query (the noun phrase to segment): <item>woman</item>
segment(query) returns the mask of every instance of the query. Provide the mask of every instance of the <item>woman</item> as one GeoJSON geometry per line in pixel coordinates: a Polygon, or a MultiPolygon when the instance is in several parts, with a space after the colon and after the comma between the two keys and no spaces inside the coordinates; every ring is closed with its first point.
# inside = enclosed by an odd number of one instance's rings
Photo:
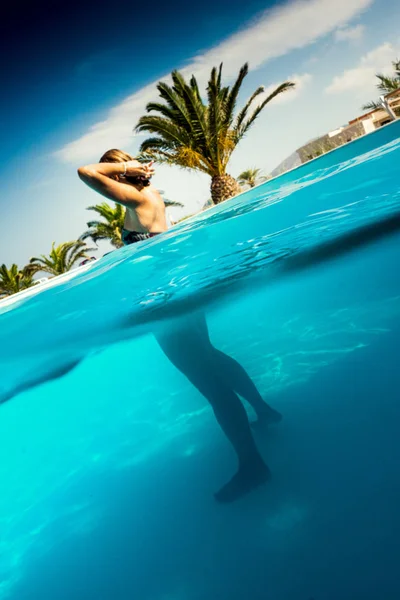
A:
{"type": "MultiPolygon", "coordinates": [[[[189,317],[185,316],[177,327],[156,335],[159,345],[169,359],[207,399],[213,409],[218,422],[236,452],[240,467],[234,476],[215,496],[221,502],[233,501],[269,479],[270,473],[256,447],[246,412],[237,394],[239,394],[251,404],[261,422],[278,422],[282,416],[266,404],[244,369],[237,361],[216,349],[211,343],[204,315],[196,315],[189,317]]],[[[126,214],[122,238],[125,245],[146,239],[167,230],[165,208],[162,198],[150,181],[154,172],[153,163],[143,165],[121,150],[111,149],[102,156],[99,163],[79,168],[78,175],[85,183],[104,196],[126,207],[126,214]]]]}
{"type": "Polygon", "coordinates": [[[109,150],[100,158],[100,163],[79,168],[78,175],[85,183],[105,197],[126,207],[126,213],[124,227],[122,234],[122,240],[125,245],[146,239],[167,230],[167,225],[165,207],[163,200],[156,188],[150,184],[150,179],[154,172],[152,163],[144,165],[135,160],[129,155],[119,150],[109,150]]]}

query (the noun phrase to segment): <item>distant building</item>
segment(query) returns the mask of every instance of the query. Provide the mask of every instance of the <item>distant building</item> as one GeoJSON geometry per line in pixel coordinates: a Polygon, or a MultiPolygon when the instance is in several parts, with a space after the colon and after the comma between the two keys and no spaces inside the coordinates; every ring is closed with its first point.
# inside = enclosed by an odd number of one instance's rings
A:
{"type": "Polygon", "coordinates": [[[310,141],[296,151],[277,166],[270,174],[271,177],[275,177],[299,166],[304,163],[356,139],[381,127],[392,121],[393,117],[390,114],[391,111],[395,116],[400,117],[400,88],[386,95],[383,99],[388,108],[377,108],[366,113],[352,120],[346,125],[310,141]]]}
{"type": "Polygon", "coordinates": [[[400,88],[383,97],[382,108],[377,108],[366,113],[352,120],[346,125],[328,133],[323,136],[308,143],[296,150],[302,164],[323,154],[341,146],[377,129],[391,122],[394,118],[390,113],[400,116],[400,88]],[[383,108],[383,103],[387,103],[388,109],[383,108]]]}
{"type": "MultiPolygon", "coordinates": [[[[382,108],[377,108],[349,122],[349,125],[351,125],[362,122],[367,133],[375,130],[384,125],[390,123],[393,119],[386,109],[382,105],[382,108]]],[[[384,100],[392,111],[399,116],[400,112],[400,89],[398,89],[385,96],[384,100]]]]}
{"type": "Polygon", "coordinates": [[[350,142],[368,132],[363,122],[356,122],[345,126],[341,127],[322,136],[306,144],[297,150],[301,163],[307,162],[346,143],[350,142]]]}

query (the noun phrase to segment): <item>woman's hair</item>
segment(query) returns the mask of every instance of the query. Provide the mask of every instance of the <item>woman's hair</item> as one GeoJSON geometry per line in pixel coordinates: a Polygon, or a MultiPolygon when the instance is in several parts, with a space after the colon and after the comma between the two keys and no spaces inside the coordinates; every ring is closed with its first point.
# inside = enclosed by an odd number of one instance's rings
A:
{"type": "Polygon", "coordinates": [[[134,159],[135,158],[121,150],[117,149],[111,149],[106,152],[103,155],[100,159],[99,163],[112,162],[110,163],[119,162],[126,162],[134,159]]]}
{"type": "MultiPolygon", "coordinates": [[[[121,150],[117,149],[111,149],[104,153],[99,162],[102,163],[106,162],[111,163],[117,163],[130,161],[136,159],[127,153],[121,150]]],[[[150,180],[143,176],[139,176],[135,177],[131,176],[125,176],[124,180],[134,185],[145,187],[150,186],[150,180]]]]}

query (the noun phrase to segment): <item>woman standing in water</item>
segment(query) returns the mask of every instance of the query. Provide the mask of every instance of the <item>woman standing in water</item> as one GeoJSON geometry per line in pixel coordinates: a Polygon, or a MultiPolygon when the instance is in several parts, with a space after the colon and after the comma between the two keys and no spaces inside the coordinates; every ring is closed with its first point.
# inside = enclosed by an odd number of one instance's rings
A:
{"type": "MultiPolygon", "coordinates": [[[[268,423],[280,421],[281,415],[265,403],[249,376],[237,361],[216,349],[211,343],[205,318],[198,314],[191,316],[183,316],[180,325],[155,335],[159,345],[168,358],[191,382],[209,402],[222,429],[237,454],[239,467],[235,476],[214,495],[220,502],[231,502],[269,480],[270,472],[255,444],[245,409],[237,394],[246,399],[254,409],[260,421],[268,423]]],[[[122,238],[125,245],[132,244],[159,234],[167,230],[165,206],[161,196],[150,181],[154,172],[153,163],[143,165],[121,150],[111,149],[102,156],[99,163],[79,168],[78,173],[81,179],[93,189],[105,197],[126,207],[126,214],[122,238]]]]}
{"type": "MultiPolygon", "coordinates": [[[[219,502],[232,502],[269,480],[270,472],[255,444],[246,411],[238,395],[244,398],[255,410],[259,423],[269,424],[281,420],[281,415],[264,402],[256,387],[242,366],[233,358],[216,349],[211,343],[204,314],[183,315],[179,323],[155,334],[158,343],[165,355],[178,368],[209,402],[220,426],[236,452],[239,464],[236,474],[214,495],[219,502]]],[[[143,165],[121,150],[112,149],[106,152],[101,158],[99,163],[78,168],[79,177],[94,190],[109,199],[126,207],[126,214],[122,238],[126,246],[155,236],[167,230],[166,212],[163,200],[156,188],[150,182],[154,169],[152,163],[143,165]]],[[[56,365],[44,365],[41,370],[27,377],[10,392],[0,398],[0,402],[7,400],[17,393],[66,374],[75,368],[83,358],[61,361],[56,365]]]]}

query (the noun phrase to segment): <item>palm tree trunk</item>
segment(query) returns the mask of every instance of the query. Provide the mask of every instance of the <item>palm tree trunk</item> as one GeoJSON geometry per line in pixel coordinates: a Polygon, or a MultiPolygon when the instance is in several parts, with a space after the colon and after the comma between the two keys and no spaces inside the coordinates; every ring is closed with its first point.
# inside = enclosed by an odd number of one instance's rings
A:
{"type": "Polygon", "coordinates": [[[241,188],[237,181],[231,175],[227,174],[221,175],[215,175],[212,177],[211,188],[211,196],[214,204],[218,204],[241,193],[241,188]]]}

